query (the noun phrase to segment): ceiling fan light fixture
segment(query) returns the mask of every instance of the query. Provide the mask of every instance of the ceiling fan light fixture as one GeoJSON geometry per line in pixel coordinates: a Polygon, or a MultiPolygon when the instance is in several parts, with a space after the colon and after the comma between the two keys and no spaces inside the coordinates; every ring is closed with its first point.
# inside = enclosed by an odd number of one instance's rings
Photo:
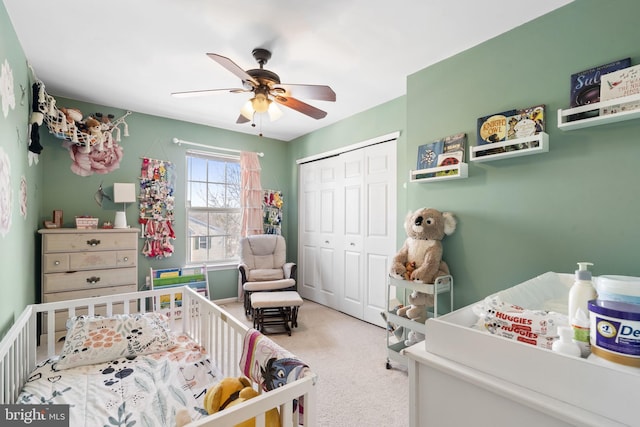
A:
{"type": "Polygon", "coordinates": [[[253,105],[253,110],[257,113],[262,113],[267,112],[272,101],[264,94],[258,92],[255,97],[251,99],[252,107],[253,105]]]}
{"type": "Polygon", "coordinates": [[[278,120],[283,114],[280,108],[278,108],[277,104],[273,102],[270,102],[268,110],[269,117],[271,122],[278,120]]]}
{"type": "Polygon", "coordinates": [[[254,110],[252,103],[253,98],[249,100],[243,105],[243,106],[240,111],[240,114],[246,118],[247,120],[251,121],[253,120],[254,110]]]}

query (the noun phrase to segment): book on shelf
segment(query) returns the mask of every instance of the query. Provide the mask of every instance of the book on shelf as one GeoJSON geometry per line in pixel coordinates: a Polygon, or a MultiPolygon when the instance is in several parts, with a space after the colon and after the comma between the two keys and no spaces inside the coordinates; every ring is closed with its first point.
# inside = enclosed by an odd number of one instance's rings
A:
{"type": "MultiPolygon", "coordinates": [[[[456,164],[454,163],[442,163],[453,161],[446,158],[457,159],[456,163],[463,161],[464,157],[464,151],[466,147],[466,133],[459,133],[432,142],[418,147],[417,170],[436,168],[445,164],[456,164]],[[461,153],[454,155],[451,153],[461,153]]],[[[418,174],[414,177],[417,179],[438,176],[457,174],[459,170],[457,170],[418,174]]]]}
{"type": "MultiPolygon", "coordinates": [[[[438,140],[427,144],[421,145],[418,147],[417,170],[429,169],[437,166],[438,157],[443,151],[444,140],[438,140]]],[[[417,179],[429,177],[434,177],[433,173],[416,174],[417,179]]]]}
{"type": "MultiPolygon", "coordinates": [[[[630,58],[625,58],[572,74],[570,81],[570,108],[596,103],[600,101],[600,97],[601,77],[606,74],[632,66],[630,58]]],[[[593,117],[598,115],[598,111],[590,111],[583,113],[575,114],[567,117],[568,121],[593,117]]]]}
{"type": "MultiPolygon", "coordinates": [[[[516,110],[514,109],[481,117],[477,119],[477,144],[478,146],[500,142],[506,140],[508,127],[507,125],[509,118],[510,118],[516,115],[516,110]]],[[[475,154],[478,156],[501,153],[505,151],[504,147],[500,147],[482,151],[475,154]]]]}
{"type": "MultiPolygon", "coordinates": [[[[466,133],[461,133],[443,138],[443,148],[442,153],[438,155],[437,166],[446,166],[458,164],[464,162],[465,151],[466,147],[466,133]]],[[[436,172],[435,176],[444,176],[459,175],[459,169],[454,169],[450,170],[436,172]]]]}
{"type": "MultiPolygon", "coordinates": [[[[634,95],[640,93],[640,65],[630,67],[606,74],[601,77],[600,95],[600,101],[604,101],[634,95]]],[[[619,112],[635,110],[640,108],[640,101],[634,101],[614,105],[607,107],[600,108],[600,114],[605,115],[614,114],[619,112]]]]}
{"type": "MultiPolygon", "coordinates": [[[[545,130],[545,105],[541,104],[526,108],[516,110],[514,115],[507,118],[507,140],[518,139],[536,135],[545,130]]],[[[539,141],[534,141],[526,142],[505,146],[505,151],[515,151],[528,148],[533,148],[539,146],[539,141]]]]}

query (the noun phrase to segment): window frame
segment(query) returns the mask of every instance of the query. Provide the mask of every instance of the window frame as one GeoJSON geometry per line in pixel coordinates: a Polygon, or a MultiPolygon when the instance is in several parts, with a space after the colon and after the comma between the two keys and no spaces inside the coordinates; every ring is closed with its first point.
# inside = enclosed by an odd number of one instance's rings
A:
{"type": "MultiPolygon", "coordinates": [[[[240,259],[239,254],[239,242],[241,235],[242,208],[241,203],[241,179],[240,156],[219,153],[188,150],[185,154],[185,200],[184,204],[186,239],[185,261],[187,265],[200,265],[205,264],[209,267],[221,267],[236,266],[240,259]],[[206,171],[205,181],[201,181],[192,179],[192,171],[190,158],[204,159],[207,163],[211,160],[237,164],[238,168],[237,195],[237,207],[227,207],[191,206],[192,194],[192,182],[202,182],[208,184],[216,181],[209,181],[210,176],[208,165],[206,171]],[[193,236],[191,232],[191,213],[212,213],[238,215],[238,221],[237,234],[223,234],[219,236],[210,234],[193,236]],[[206,255],[204,260],[194,259],[195,243],[200,249],[203,239],[207,242],[207,250],[211,251],[212,241],[219,237],[230,238],[238,242],[234,256],[227,258],[209,259],[210,253],[206,255]]],[[[228,181],[225,176],[224,184],[228,186],[228,181]]]]}

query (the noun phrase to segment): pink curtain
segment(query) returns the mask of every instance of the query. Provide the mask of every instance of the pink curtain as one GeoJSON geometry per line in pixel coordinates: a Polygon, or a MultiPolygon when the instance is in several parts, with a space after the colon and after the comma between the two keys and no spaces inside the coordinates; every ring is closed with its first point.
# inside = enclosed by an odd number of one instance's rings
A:
{"type": "Polygon", "coordinates": [[[263,223],[262,190],[260,178],[261,169],[257,153],[253,152],[241,152],[240,156],[241,176],[241,192],[242,224],[241,233],[242,237],[258,234],[263,234],[263,223]]]}

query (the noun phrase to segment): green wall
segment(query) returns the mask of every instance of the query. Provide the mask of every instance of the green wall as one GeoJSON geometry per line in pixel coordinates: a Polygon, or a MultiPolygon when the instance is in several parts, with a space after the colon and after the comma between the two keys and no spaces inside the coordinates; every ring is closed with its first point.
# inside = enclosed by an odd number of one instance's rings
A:
{"type": "MultiPolygon", "coordinates": [[[[407,77],[407,94],[287,143],[138,113],[127,117],[130,136],[121,140],[126,154],[119,169],[110,174],[81,177],[70,172],[70,157],[59,141],[42,131],[44,150],[37,165],[29,166],[26,151],[28,100],[21,105],[19,86],[30,87],[26,61],[3,6],[0,10],[0,60],[8,59],[12,68],[18,100],[6,119],[0,115],[0,145],[11,161],[12,223],[10,231],[0,238],[0,268],[6,273],[0,291],[12,297],[0,300],[0,332],[4,331],[24,305],[37,300],[36,286],[39,282],[39,248],[35,234],[43,220],[50,219],[53,209],[64,209],[65,225],[72,226],[74,215],[89,214],[111,221],[117,208],[108,201],[100,209],[92,198],[101,182],[108,195],[114,182],[137,182],[141,156],[174,161],[177,167],[176,206],[184,205],[184,148],[169,143],[173,137],[213,145],[266,152],[263,163],[263,187],[283,190],[285,199],[284,229],[290,260],[297,257],[297,169],[296,160],[400,130],[398,161],[398,219],[409,210],[427,206],[456,213],[459,223],[455,234],[444,239],[445,255],[455,277],[455,306],[472,303],[487,295],[547,271],[572,272],[577,261],[594,261],[594,274],[620,274],[640,276],[640,268],[636,262],[640,229],[634,222],[640,212],[638,160],[640,147],[634,140],[640,128],[638,120],[567,132],[557,130],[556,110],[568,107],[569,74],[627,56],[636,64],[640,63],[638,48],[640,4],[632,0],[618,0],[612,8],[607,1],[580,0],[466,51],[407,77]],[[469,165],[469,178],[435,183],[408,183],[408,171],[414,168],[418,145],[459,132],[466,132],[474,145],[477,117],[511,108],[525,107],[541,103],[546,104],[547,131],[550,136],[550,151],[546,154],[469,165]],[[28,216],[20,217],[17,193],[22,174],[28,182],[28,216]]],[[[235,268],[212,271],[210,275],[213,299],[235,297],[237,278],[235,268]]],[[[164,260],[140,260],[140,286],[150,268],[184,265],[184,240],[177,238],[175,256],[164,260]]],[[[85,114],[97,112],[124,115],[124,110],[58,98],[58,106],[79,107],[85,114]]],[[[176,213],[176,231],[185,235],[185,214],[178,209],[176,213]]],[[[130,205],[127,210],[130,225],[136,220],[136,206],[130,205]]],[[[398,224],[398,248],[404,238],[402,224],[398,224]]]]}
{"type": "MultiPolygon", "coordinates": [[[[102,208],[94,201],[94,195],[101,183],[106,194],[112,195],[114,182],[131,182],[137,184],[140,174],[142,157],[172,161],[175,166],[176,177],[175,190],[175,225],[176,239],[172,241],[175,251],[172,257],[161,259],[139,257],[139,287],[143,286],[151,268],[165,268],[185,265],[186,220],[185,215],[185,153],[189,149],[202,150],[202,148],[171,143],[173,138],[221,147],[265,152],[265,156],[260,159],[262,170],[262,188],[282,190],[285,202],[292,203],[293,197],[288,185],[287,145],[281,141],[133,112],[126,119],[130,137],[122,137],[120,144],[125,152],[119,168],[109,174],[81,177],[70,170],[71,162],[68,150],[62,146],[63,141],[50,134],[45,135],[43,142],[46,151],[42,161],[47,188],[42,197],[41,220],[50,219],[54,209],[63,209],[65,226],[73,228],[75,215],[91,215],[100,218],[100,223],[107,220],[113,222],[116,210],[122,207],[104,199],[102,208]]],[[[228,265],[217,268],[210,272],[211,297],[215,299],[235,297],[237,293],[237,267],[228,265]]],[[[85,116],[97,112],[112,114],[117,118],[125,114],[124,110],[103,107],[58,97],[57,106],[79,108],[85,116]]],[[[127,205],[127,219],[130,226],[137,225],[138,206],[132,203],[127,205]]],[[[144,241],[142,238],[139,242],[141,248],[144,241]]]]}
{"type": "MultiPolygon", "coordinates": [[[[38,228],[40,204],[42,193],[42,167],[34,163],[29,164],[28,154],[28,122],[30,110],[30,82],[27,63],[3,4],[0,8],[0,65],[5,68],[5,60],[11,70],[15,100],[14,107],[8,107],[7,116],[0,112],[0,197],[2,205],[0,209],[0,224],[11,224],[8,228],[3,225],[0,232],[0,271],[2,275],[0,282],[0,331],[0,338],[26,305],[33,302],[36,294],[35,283],[39,250],[34,231],[38,228]],[[24,177],[26,184],[26,216],[21,213],[21,182],[24,177]],[[21,89],[25,89],[24,97],[21,89]]],[[[9,97],[0,92],[0,99],[8,105],[9,97]]]]}
{"type": "Polygon", "coordinates": [[[471,144],[476,145],[476,118],[512,108],[521,108],[546,103],[546,122],[550,148],[549,153],[487,163],[470,163],[468,179],[436,183],[414,183],[409,186],[409,209],[427,205],[457,213],[459,223],[456,233],[446,239],[445,254],[455,277],[455,301],[457,306],[472,303],[495,291],[514,285],[547,271],[574,272],[578,261],[592,261],[594,274],[618,274],[639,276],[640,228],[635,222],[640,212],[639,181],[640,146],[637,141],[640,124],[638,120],[572,131],[557,129],[557,110],[569,108],[570,74],[625,57],[631,57],[633,64],[640,64],[640,52],[638,48],[640,3],[632,0],[609,3],[593,0],[581,0],[408,77],[407,114],[408,137],[407,158],[414,158],[419,145],[449,134],[467,132],[471,144]]]}

